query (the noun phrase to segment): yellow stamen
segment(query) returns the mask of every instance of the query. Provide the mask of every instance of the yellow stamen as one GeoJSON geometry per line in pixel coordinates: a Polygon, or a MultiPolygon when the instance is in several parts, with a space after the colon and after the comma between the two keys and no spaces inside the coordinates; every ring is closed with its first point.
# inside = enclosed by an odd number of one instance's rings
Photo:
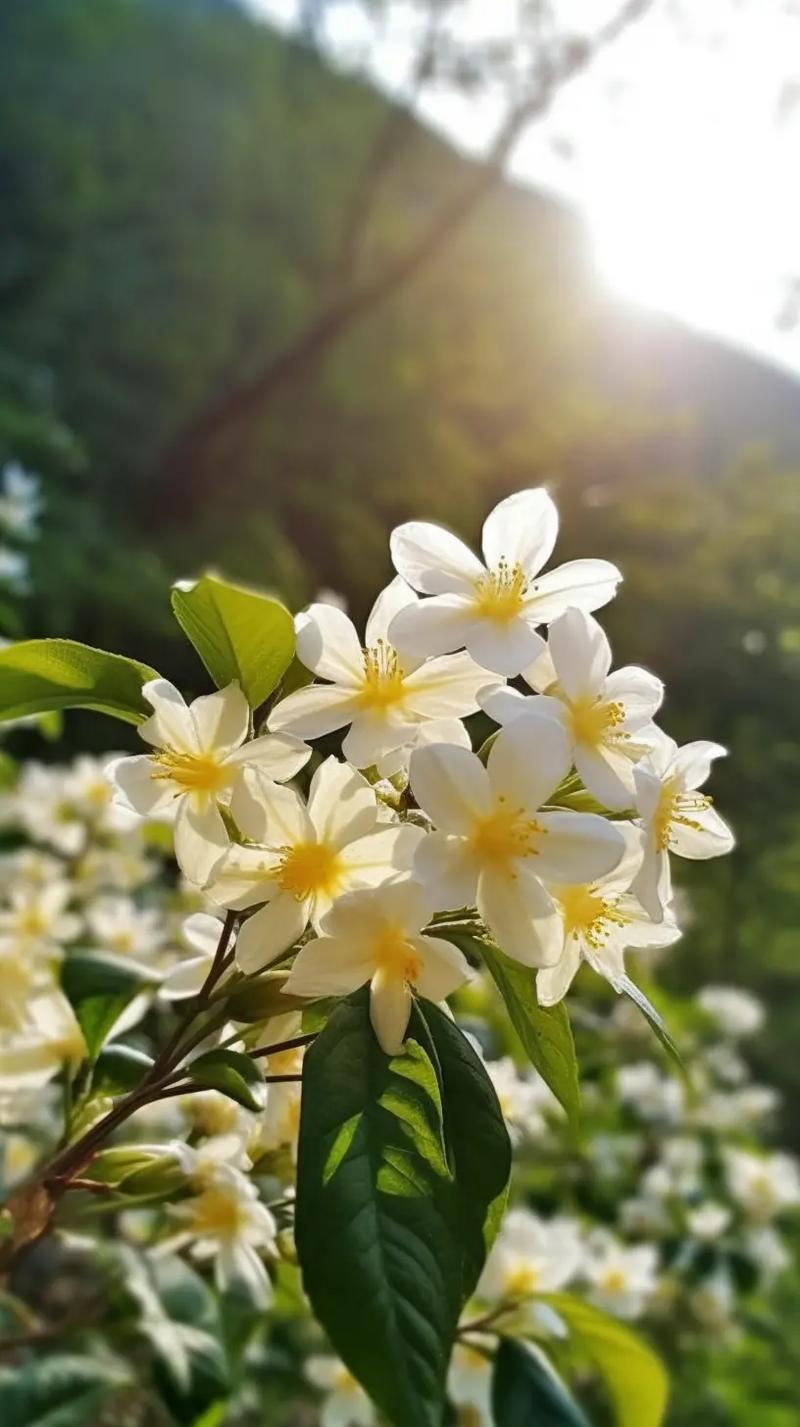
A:
{"type": "Polygon", "coordinates": [[[375,645],[364,649],[363,653],[364,665],[363,685],[359,697],[361,708],[382,711],[401,702],[404,696],[403,674],[395,649],[380,638],[375,645]]]}
{"type": "Polygon", "coordinates": [[[598,949],[606,943],[614,927],[625,926],[630,920],[611,901],[601,897],[589,887],[584,885],[562,887],[558,894],[567,935],[580,936],[594,949],[598,949]]]}
{"type": "Polygon", "coordinates": [[[600,1283],[601,1288],[605,1291],[612,1294],[618,1294],[625,1290],[627,1283],[627,1278],[624,1272],[618,1268],[613,1268],[608,1270],[601,1276],[600,1283]]]}
{"type": "Polygon", "coordinates": [[[702,824],[691,814],[703,811],[711,805],[711,798],[696,791],[683,792],[678,789],[674,780],[669,780],[663,785],[654,819],[654,828],[657,847],[661,852],[669,848],[674,826],[683,826],[702,832],[702,824]]]}
{"type": "Polygon", "coordinates": [[[504,1288],[507,1296],[516,1298],[525,1296],[535,1291],[539,1281],[539,1272],[534,1264],[521,1264],[507,1273],[504,1282],[504,1288]]]}
{"type": "Polygon", "coordinates": [[[153,779],[175,783],[181,792],[193,792],[215,794],[226,786],[231,776],[231,770],[209,754],[193,754],[164,749],[152,754],[152,760],[158,766],[152,774],[153,779]]]}
{"type": "Polygon", "coordinates": [[[335,890],[340,868],[340,857],[326,843],[308,842],[298,844],[283,851],[283,857],[274,875],[282,890],[288,892],[299,901],[318,893],[332,894],[335,890]]]}
{"type": "Polygon", "coordinates": [[[625,720],[625,707],[620,701],[605,701],[590,695],[585,695],[569,703],[570,718],[573,735],[576,741],[592,748],[596,748],[607,743],[616,743],[625,739],[628,735],[618,727],[625,720]]]}
{"type": "Polygon", "coordinates": [[[336,1367],[333,1382],[333,1386],[334,1390],[340,1393],[348,1395],[357,1393],[359,1390],[359,1385],[357,1381],[344,1365],[342,1364],[336,1367]]]}
{"type": "Polygon", "coordinates": [[[495,569],[489,572],[476,581],[474,609],[477,614],[501,624],[507,623],[522,611],[528,586],[523,570],[518,563],[511,565],[503,558],[495,569]]]}
{"type": "Polygon", "coordinates": [[[536,844],[539,838],[545,835],[546,829],[534,819],[527,816],[524,809],[506,806],[506,799],[501,795],[493,812],[476,820],[470,841],[473,853],[480,862],[491,865],[497,870],[508,870],[514,860],[536,856],[538,852],[536,844]]]}
{"type": "Polygon", "coordinates": [[[34,937],[43,935],[47,930],[47,925],[41,913],[36,908],[28,908],[20,915],[18,923],[18,930],[21,935],[34,937]]]}
{"type": "Polygon", "coordinates": [[[408,943],[402,929],[388,928],[381,932],[374,947],[375,967],[390,976],[411,984],[416,983],[422,971],[422,961],[416,950],[408,943]]]}
{"type": "Polygon", "coordinates": [[[240,1231],[245,1221],[242,1211],[242,1207],[236,1198],[217,1187],[209,1187],[200,1194],[191,1205],[191,1216],[188,1221],[188,1226],[196,1235],[211,1234],[233,1239],[240,1231]]]}

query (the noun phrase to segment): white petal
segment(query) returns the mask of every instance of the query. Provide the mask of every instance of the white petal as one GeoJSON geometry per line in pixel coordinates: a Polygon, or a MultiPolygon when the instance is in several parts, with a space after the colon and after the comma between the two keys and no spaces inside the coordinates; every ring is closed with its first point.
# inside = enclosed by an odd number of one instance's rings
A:
{"type": "Polygon", "coordinates": [[[642,865],[630,889],[653,921],[660,924],[664,919],[666,907],[671,899],[671,880],[668,854],[657,848],[652,831],[648,836],[642,865]]]}
{"type": "Polygon", "coordinates": [[[359,687],[363,677],[363,655],[359,638],[353,623],[343,611],[331,605],[318,603],[296,617],[297,655],[301,662],[319,677],[352,689],[359,687]]]}
{"type": "Polygon", "coordinates": [[[526,717],[501,730],[491,748],[486,766],[494,799],[503,798],[512,806],[533,812],[542,805],[568,772],[571,765],[569,741],[562,726],[553,719],[526,717]]]}
{"type": "Polygon", "coordinates": [[[538,576],[527,597],[526,610],[534,623],[549,624],[570,607],[591,611],[606,605],[614,596],[622,576],[615,566],[604,560],[584,559],[569,562],[555,569],[538,576]]]}
{"type": "Polygon", "coordinates": [[[376,796],[367,781],[351,767],[332,757],[325,760],[314,773],[308,794],[308,811],[319,841],[338,848],[358,838],[363,838],[374,828],[378,815],[376,796]]]}
{"type": "Polygon", "coordinates": [[[533,627],[535,622],[522,615],[503,623],[486,618],[474,617],[465,637],[466,647],[476,662],[495,673],[509,677],[515,677],[527,666],[537,659],[545,643],[533,627]]]}
{"type": "Polygon", "coordinates": [[[611,667],[612,657],[608,639],[598,622],[582,609],[569,608],[551,624],[548,643],[560,687],[571,701],[584,695],[599,695],[611,667]]]}
{"type": "Polygon", "coordinates": [[[538,693],[548,693],[558,682],[556,673],[548,645],[544,644],[542,651],[533,663],[522,671],[522,677],[528,685],[538,693]]]}
{"type": "Polygon", "coordinates": [[[246,698],[237,682],[232,682],[223,689],[194,700],[191,706],[191,713],[197,732],[199,746],[202,751],[223,753],[230,752],[244,742],[249,731],[250,709],[246,698]]]}
{"type": "Polygon", "coordinates": [[[414,875],[423,882],[437,910],[451,910],[474,905],[475,901],[479,868],[464,838],[441,832],[434,832],[424,837],[417,850],[414,865],[414,875]]]}
{"type": "Polygon", "coordinates": [[[367,647],[375,646],[380,640],[391,645],[390,628],[393,618],[407,607],[416,606],[419,601],[418,596],[401,577],[397,576],[378,596],[367,619],[365,634],[365,643],[367,647]]]}
{"type": "Polygon", "coordinates": [[[286,951],[299,939],[305,929],[308,919],[308,906],[306,901],[298,900],[287,893],[281,893],[272,901],[249,917],[240,928],[237,938],[235,952],[237,965],[242,972],[249,974],[259,971],[286,951]]]}
{"type": "Polygon", "coordinates": [[[417,658],[443,655],[463,648],[468,631],[472,628],[471,598],[462,594],[449,593],[421,601],[415,606],[409,606],[394,617],[389,632],[391,645],[403,655],[410,654],[417,658]]]}
{"type": "Polygon", "coordinates": [[[480,875],[477,892],[478,910],[506,955],[528,966],[551,965],[559,959],[563,945],[562,923],[555,904],[540,881],[524,869],[520,869],[512,876],[486,869],[480,875]]]}
{"type": "Polygon", "coordinates": [[[637,898],[631,895],[625,895],[618,904],[619,910],[629,919],[619,932],[620,945],[636,948],[663,947],[671,945],[681,938],[682,933],[670,912],[666,912],[664,922],[656,923],[648,917],[637,898]]]}
{"type": "Polygon", "coordinates": [[[365,982],[373,972],[373,958],[359,947],[354,947],[350,940],[325,935],[311,940],[302,947],[293,964],[283,989],[288,994],[313,998],[330,995],[349,994],[365,982]]]}
{"type": "Polygon", "coordinates": [[[410,712],[421,718],[464,718],[478,710],[478,695],[482,690],[490,688],[498,683],[465,652],[429,660],[404,679],[405,706],[410,712]]]}
{"type": "Polygon", "coordinates": [[[388,882],[378,889],[352,892],[338,898],[324,920],[325,935],[343,940],[353,947],[374,942],[374,937],[387,927],[400,928],[416,932],[429,921],[433,910],[428,894],[419,882],[409,879],[388,882]]]}
{"type": "Polygon", "coordinates": [[[384,1054],[394,1056],[402,1054],[412,1003],[412,994],[407,984],[402,978],[379,969],[372,976],[370,994],[370,1017],[373,1029],[384,1054]]]}
{"type": "Polygon", "coordinates": [[[558,514],[555,504],[544,487],[517,492],[499,503],[485,520],[482,533],[482,548],[487,567],[495,569],[503,558],[511,566],[518,564],[528,576],[535,576],[552,555],[558,532],[558,514]]]}
{"type": "Polygon", "coordinates": [[[641,867],[645,853],[646,839],[643,830],[634,823],[620,821],[614,825],[625,846],[625,850],[619,863],[611,872],[598,881],[598,888],[604,897],[618,896],[628,891],[641,867]]]}
{"type": "Polygon", "coordinates": [[[277,848],[315,839],[313,823],[299,794],[292,788],[275,783],[255,770],[247,770],[235,787],[231,801],[231,815],[246,839],[277,848]]]}
{"type": "Polygon", "coordinates": [[[416,800],[438,828],[450,832],[468,834],[472,831],[476,817],[489,812],[492,805],[488,773],[476,756],[464,749],[448,745],[433,745],[413,750],[410,762],[410,782],[416,800]]]}
{"type": "Polygon", "coordinates": [[[449,744],[470,750],[472,746],[469,734],[463,722],[457,718],[437,718],[425,720],[418,725],[415,741],[415,747],[422,747],[437,743],[449,744]]]}
{"type": "Polygon", "coordinates": [[[618,866],[626,851],[625,841],[614,824],[597,815],[565,811],[541,812],[537,819],[545,830],[543,835],[537,840],[536,873],[546,880],[570,884],[584,884],[598,880],[618,866]]]}
{"type": "Polygon", "coordinates": [[[565,937],[562,954],[555,965],[538,970],[536,977],[537,998],[540,1005],[546,1007],[552,1006],[561,1001],[566,994],[581,964],[581,951],[578,939],[572,935],[565,937]]]}
{"type": "Polygon", "coordinates": [[[442,1001],[473,975],[468,961],[461,951],[446,939],[429,936],[409,938],[411,946],[418,952],[422,960],[422,968],[416,984],[417,992],[427,999],[436,1002],[442,1001]]]}
{"type": "Polygon", "coordinates": [[[154,714],[138,727],[138,733],[145,741],[157,747],[173,749],[182,752],[195,753],[199,751],[198,735],[192,715],[179,691],[168,681],[160,678],[144,684],[141,694],[154,709],[154,714]]]}
{"type": "Polygon", "coordinates": [[[626,666],[611,673],[606,681],[604,693],[605,699],[622,701],[625,711],[625,727],[629,729],[640,728],[651,720],[663,701],[664,687],[662,681],[648,671],[636,666],[626,666]]]}
{"type": "Polygon", "coordinates": [[[415,854],[426,835],[422,829],[408,824],[385,827],[349,843],[341,850],[340,857],[343,870],[343,884],[348,891],[361,887],[375,886],[400,873],[410,873],[415,861],[415,854]]]}
{"type": "Polygon", "coordinates": [[[210,959],[206,956],[197,956],[186,959],[171,969],[164,978],[159,989],[159,995],[168,1000],[179,1000],[197,995],[205,980],[211,965],[210,959]]]}
{"type": "Polygon", "coordinates": [[[479,704],[483,711],[498,724],[504,726],[513,722],[530,711],[530,698],[508,684],[488,686],[479,696],[479,704]]]}
{"type": "Polygon", "coordinates": [[[436,595],[452,592],[469,593],[485,573],[484,567],[470,549],[455,535],[436,524],[424,522],[409,522],[396,528],[392,533],[390,541],[391,558],[398,573],[415,589],[424,594],[436,595]]]}
{"type": "Polygon", "coordinates": [[[166,810],[173,802],[175,795],[175,786],[169,780],[153,776],[160,771],[149,755],[112,759],[106,767],[106,774],[127,806],[142,816],[154,816],[166,810]]]}
{"type": "Polygon", "coordinates": [[[385,755],[409,742],[413,736],[413,724],[397,710],[368,709],[359,711],[354,717],[350,728],[342,743],[342,753],[356,768],[369,768],[385,755]]]}
{"type": "Polygon", "coordinates": [[[207,896],[217,905],[235,910],[244,910],[249,907],[268,900],[277,895],[278,887],[274,874],[280,863],[280,854],[276,851],[255,847],[233,844],[214,867],[206,891],[207,896]]]}
{"type": "Polygon", "coordinates": [[[670,827],[669,847],[671,852],[691,860],[705,860],[726,854],[732,850],[735,841],[732,831],[712,806],[691,811],[687,815],[696,826],[689,826],[673,821],[670,827]]]}
{"type": "Polygon", "coordinates": [[[300,739],[321,737],[348,725],[361,708],[360,697],[348,689],[335,685],[315,685],[299,689],[279,702],[271,712],[267,721],[269,729],[274,733],[289,733],[300,739]]]}
{"type": "Polygon", "coordinates": [[[208,881],[215,865],[231,844],[223,820],[215,803],[210,799],[201,801],[191,796],[182,796],[178,801],[174,840],[176,860],[187,879],[202,887],[208,881]]]}
{"type": "Polygon", "coordinates": [[[586,948],[586,960],[595,973],[604,977],[618,994],[622,991],[625,978],[624,952],[622,943],[612,940],[599,948],[586,948]]]}
{"type": "Polygon", "coordinates": [[[727,750],[717,743],[701,740],[683,746],[677,750],[671,765],[670,772],[679,778],[681,786],[687,790],[695,790],[705,783],[710,774],[712,761],[727,754],[727,750]]]}
{"type": "Polygon", "coordinates": [[[578,743],[575,748],[575,767],[586,788],[601,805],[612,810],[622,810],[634,807],[636,796],[632,763],[625,755],[605,745],[594,748],[578,743]]]}
{"type": "Polygon", "coordinates": [[[278,782],[287,781],[305,766],[311,755],[311,748],[300,740],[286,733],[276,733],[259,737],[247,743],[232,753],[226,761],[227,765],[239,765],[256,769],[268,778],[278,782]]]}
{"type": "Polygon", "coordinates": [[[208,913],[196,912],[185,919],[181,927],[180,937],[184,943],[205,957],[212,957],[216,951],[222,931],[222,923],[219,918],[208,913]]]}

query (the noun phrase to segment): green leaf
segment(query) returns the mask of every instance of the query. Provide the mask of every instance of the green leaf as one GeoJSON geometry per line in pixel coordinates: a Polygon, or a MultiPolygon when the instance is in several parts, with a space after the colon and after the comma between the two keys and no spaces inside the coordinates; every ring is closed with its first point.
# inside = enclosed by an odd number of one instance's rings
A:
{"type": "Polygon", "coordinates": [[[5,1427],[93,1427],[111,1393],[127,1385],[130,1379],[119,1369],[101,1361],[64,1354],[58,1354],[32,1360],[20,1368],[0,1370],[0,1419],[5,1427]]]}
{"type": "Polygon", "coordinates": [[[636,1005],[650,1025],[656,1037],[679,1072],[682,1078],[691,1089],[687,1068],[660,1014],[641,990],[625,975],[621,984],[621,990],[636,1005]]]}
{"type": "Polygon", "coordinates": [[[578,1065],[568,1014],[563,1003],[547,1008],[539,1005],[536,994],[535,975],[532,970],[508,958],[496,947],[482,939],[472,941],[472,947],[481,955],[501,994],[513,1026],[529,1059],[564,1108],[572,1128],[577,1129],[580,1116],[580,1095],[578,1065]]]}
{"type": "Polygon", "coordinates": [[[92,1078],[92,1093],[99,1092],[113,1096],[129,1090],[138,1085],[153,1065],[152,1058],[136,1048],[120,1044],[113,1044],[104,1048],[98,1055],[92,1078]]]}
{"type": "Polygon", "coordinates": [[[395,1427],[441,1427],[446,1372],[461,1306],[484,1261],[483,1230],[491,1205],[502,1191],[508,1171],[507,1139],[501,1117],[469,1059],[474,1053],[454,1026],[442,1029],[443,1014],[428,1004],[413,1016],[404,1055],[389,1060],[380,1049],[370,1025],[368,992],[364,989],[336,1008],[305,1058],[298,1166],[296,1240],[307,1294],[334,1347],[395,1427]],[[497,1162],[467,1184],[462,1177],[498,1150],[497,1162]],[[347,1290],[347,1312],[342,1311],[342,1285],[347,1290]],[[458,1114],[452,1114],[451,1095],[459,1101],[458,1114]],[[466,1144],[466,1126],[474,1142],[466,1144]]]}
{"type": "Polygon", "coordinates": [[[617,1427],[659,1427],[663,1421],[668,1397],[668,1379],[662,1363],[649,1346],[627,1327],[584,1301],[567,1294],[541,1295],[541,1300],[553,1308],[568,1326],[572,1343],[593,1366],[603,1381],[614,1408],[617,1427]]]}
{"type": "Polygon", "coordinates": [[[227,1011],[233,1021],[247,1023],[263,1022],[292,1010],[303,1010],[308,1004],[307,999],[284,994],[283,989],[289,974],[286,970],[263,973],[257,981],[247,983],[232,992],[227,1001],[227,1011]]]}
{"type": "Polygon", "coordinates": [[[58,639],[39,639],[17,643],[0,650],[0,722],[42,713],[76,707],[92,709],[137,725],[152,712],[140,692],[144,684],[158,677],[156,671],[134,660],[68,640],[58,639]]]}
{"type": "Polygon", "coordinates": [[[492,1410],[495,1427],[591,1427],[586,1416],[561,1382],[534,1351],[513,1339],[502,1339],[496,1355],[492,1383],[492,1410]]]}
{"type": "Polygon", "coordinates": [[[188,1069],[188,1078],[194,1083],[220,1092],[251,1111],[261,1111],[266,1108],[267,1086],[260,1068],[251,1058],[241,1052],[220,1049],[207,1052],[192,1062],[188,1069]]]}
{"type": "Polygon", "coordinates": [[[180,582],[172,590],[172,608],[180,626],[193,645],[217,687],[222,687],[237,679],[253,709],[258,708],[273,690],[291,662],[295,647],[294,621],[284,605],[271,596],[224,581],[210,573],[193,582],[180,582]]]}
{"type": "Polygon", "coordinates": [[[119,958],[88,952],[69,953],[63,964],[61,972],[62,987],[74,1010],[86,1042],[89,1059],[95,1059],[123,1012],[136,995],[155,984],[155,978],[119,958]]]}

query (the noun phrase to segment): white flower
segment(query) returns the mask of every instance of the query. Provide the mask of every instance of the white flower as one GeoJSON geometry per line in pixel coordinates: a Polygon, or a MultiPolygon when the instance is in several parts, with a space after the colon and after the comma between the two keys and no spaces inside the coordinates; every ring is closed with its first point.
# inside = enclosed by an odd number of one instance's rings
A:
{"type": "Polygon", "coordinates": [[[556,905],[562,926],[562,950],[558,963],[537,972],[537,997],[541,1005],[554,1005],[563,998],[580,966],[584,961],[619,993],[625,985],[624,952],[626,948],[664,947],[673,943],[681,936],[680,929],[669,914],[659,925],[653,922],[629,889],[642,861],[642,833],[629,825],[617,824],[617,830],[626,843],[626,853],[616,869],[593,883],[565,885],[547,883],[547,888],[556,905]]]}
{"type": "Polygon", "coordinates": [[[245,1285],[262,1305],[270,1302],[272,1294],[270,1280],[259,1251],[276,1256],[276,1225],[270,1211],[260,1202],[255,1184],[232,1165],[199,1160],[195,1170],[199,1193],[169,1208],[183,1228],[168,1241],[171,1249],[190,1244],[192,1255],[199,1259],[214,1258],[215,1280],[221,1291],[239,1283],[245,1285]]]}
{"type": "Polygon", "coordinates": [[[140,908],[129,898],[121,896],[105,896],[98,899],[88,907],[86,914],[88,925],[96,943],[101,950],[124,956],[148,958],[161,949],[164,939],[161,914],[156,908],[140,908]]]}
{"type": "Polygon", "coordinates": [[[730,1147],[725,1155],[727,1184],[732,1198],[741,1206],[745,1213],[755,1220],[765,1222],[788,1210],[797,1208],[800,1204],[800,1169],[796,1160],[788,1154],[780,1153],[763,1156],[730,1147]]]}
{"type": "Polygon", "coordinates": [[[27,471],[17,461],[7,462],[0,473],[2,488],[0,492],[0,524],[10,533],[23,538],[30,538],[35,534],[36,521],[41,509],[40,482],[37,476],[27,471]]]}
{"type": "Polygon", "coordinates": [[[3,1090],[44,1085],[57,1074],[66,1062],[79,1062],[86,1054],[85,1041],[71,1006],[59,989],[53,989],[34,997],[28,1004],[25,1024],[22,1029],[3,1037],[0,1047],[0,1086],[3,1090]]]}
{"type": "Polygon", "coordinates": [[[726,1206],[714,1201],[706,1201],[687,1213],[687,1229],[694,1237],[704,1241],[712,1242],[720,1237],[730,1224],[732,1215],[730,1209],[726,1206]]]}
{"type": "Polygon", "coordinates": [[[74,857],[83,850],[87,838],[86,824],[69,798],[65,771],[30,761],[24,768],[13,796],[14,807],[19,821],[28,834],[35,840],[45,842],[67,857],[74,857]]]}
{"type": "Polygon", "coordinates": [[[572,761],[587,790],[605,807],[618,810],[634,805],[633,765],[649,750],[648,735],[663,697],[663,685],[656,677],[639,667],[627,667],[610,673],[612,655],[607,637],[596,620],[582,610],[570,608],[551,625],[548,646],[557,681],[543,693],[528,697],[507,686],[480,695],[483,709],[502,726],[531,714],[553,716],[567,733],[572,761]]]}
{"type": "Polygon", "coordinates": [[[108,775],[108,768],[120,755],[97,758],[81,754],[63,773],[63,794],[66,804],[74,809],[77,816],[93,825],[94,831],[111,832],[125,832],[137,825],[137,818],[130,810],[114,803],[114,787],[108,775]]]}
{"type": "Polygon", "coordinates": [[[311,781],[307,805],[295,791],[255,778],[233,796],[232,812],[239,828],[254,846],[232,845],[216,866],[208,890],[213,901],[240,910],[261,903],[266,904],[245,922],[238,934],[236,950],[237,966],[247,974],[261,969],[299,939],[309,922],[319,932],[322,917],[341,893],[376,886],[411,870],[415,851],[424,835],[420,828],[379,822],[380,808],[373,789],[357,771],[332,757],[319,766],[311,781]]]}
{"type": "Polygon", "coordinates": [[[180,932],[181,940],[194,954],[178,962],[165,977],[160,988],[160,994],[167,1000],[179,1000],[196,995],[200,990],[209,972],[222,934],[223,924],[219,918],[207,913],[199,912],[193,914],[184,921],[180,932]]]}
{"type": "MultiPolygon", "coordinates": [[[[257,1146],[262,1151],[268,1152],[285,1145],[291,1149],[293,1159],[296,1158],[301,1102],[301,1085],[299,1081],[273,1082],[268,1084],[266,1108],[261,1117],[257,1137],[257,1146]]],[[[261,1033],[257,1046],[261,1048],[291,1040],[301,1033],[302,1019],[298,1013],[291,1012],[285,1015],[271,1018],[261,1033]]],[[[294,1047],[262,1058],[261,1063],[265,1076],[300,1075],[305,1051],[303,1047],[294,1047]]]]}
{"type": "Polygon", "coordinates": [[[754,1034],[764,1025],[765,1013],[762,1003],[749,992],[733,986],[707,986],[702,989],[698,998],[700,1006],[726,1035],[736,1039],[754,1034]]]}
{"type": "Polygon", "coordinates": [[[142,694],[155,711],[138,729],[140,736],[157,750],[153,754],[115,759],[106,769],[123,804],[145,817],[155,816],[170,807],[175,806],[175,855],[182,870],[191,881],[202,885],[229,842],[219,805],[228,806],[235,790],[242,785],[246,771],[255,768],[267,777],[281,782],[293,776],[310,757],[310,749],[293,738],[264,736],[247,742],[251,710],[237,682],[187,705],[178,691],[166,681],[158,678],[143,686],[142,694]]]}
{"type": "Polygon", "coordinates": [[[310,1382],[326,1394],[320,1410],[320,1427],[372,1427],[377,1420],[375,1409],[367,1395],[350,1372],[340,1360],[332,1356],[313,1355],[306,1360],[304,1367],[305,1375],[310,1382]]]}
{"type": "Polygon", "coordinates": [[[558,1113],[558,1101],[540,1076],[520,1075],[512,1059],[508,1056],[496,1061],[485,1062],[485,1067],[494,1087],[503,1115],[510,1127],[514,1138],[535,1138],[545,1133],[548,1127],[545,1112],[558,1113]]]}
{"type": "Polygon", "coordinates": [[[441,655],[464,647],[485,668],[506,676],[517,675],[540,655],[544,643],[535,628],[549,624],[570,607],[594,611],[614,597],[621,575],[614,565],[602,560],[576,560],[544,574],[539,573],[551,554],[558,532],[558,513],[545,489],[519,491],[496,506],[484,523],[482,538],[484,565],[458,537],[434,524],[413,521],[396,528],[391,537],[391,554],[396,570],[414,589],[432,597],[397,614],[389,633],[397,647],[420,656],[441,655]]]}
{"type": "Polygon", "coordinates": [[[645,1120],[675,1123],[680,1117],[684,1102],[683,1087],[676,1079],[662,1075],[651,1062],[641,1062],[621,1067],[616,1073],[616,1090],[622,1103],[631,1106],[645,1120]]]}
{"type": "Polygon", "coordinates": [[[569,1218],[561,1217],[546,1220],[525,1209],[514,1209],[507,1214],[483,1271],[476,1291],[479,1298],[489,1302],[529,1298],[532,1294],[554,1292],[562,1288],[578,1274],[586,1255],[578,1224],[569,1218]]]}
{"type": "Polygon", "coordinates": [[[328,604],[315,604],[296,618],[298,658],[319,677],[330,682],[301,688],[276,705],[268,720],[270,729],[313,739],[350,725],[341,747],[344,755],[355,767],[366,768],[416,743],[427,720],[436,720],[441,741],[461,741],[464,735],[458,720],[478,710],[477,693],[495,681],[465,653],[428,661],[398,655],[389,638],[388,629],[397,612],[419,603],[416,595],[402,580],[396,579],[379,595],[368,618],[363,649],[353,623],[345,613],[328,604]]]}
{"type": "Polygon", "coordinates": [[[299,952],[283,990],[288,994],[312,997],[348,994],[370,981],[370,1017],[377,1038],[386,1055],[400,1055],[411,1011],[413,992],[439,1003],[470,977],[470,967],[460,950],[442,938],[423,935],[420,929],[428,923],[432,908],[421,886],[413,880],[386,884],[374,890],[352,892],[338,899],[322,921],[323,936],[308,942],[299,952]]]}
{"type": "Polygon", "coordinates": [[[554,965],[563,951],[563,931],[555,903],[543,884],[544,879],[575,883],[589,882],[611,871],[620,861],[626,846],[617,828],[599,816],[562,810],[539,811],[568,769],[569,753],[565,732],[553,721],[528,719],[500,731],[490,751],[486,768],[471,751],[440,745],[414,751],[409,775],[416,800],[438,829],[421,843],[415,862],[415,874],[424,881],[440,910],[475,905],[506,954],[528,965],[554,965]]]}
{"type": "Polygon", "coordinates": [[[0,952],[17,949],[35,957],[52,957],[60,954],[63,944],[72,941],[80,932],[82,925],[80,917],[66,910],[72,895],[71,885],[63,880],[40,886],[23,884],[9,891],[9,908],[0,912],[0,952]]]}
{"type": "Polygon", "coordinates": [[[491,1404],[491,1395],[493,1360],[491,1355],[466,1342],[455,1342],[447,1377],[447,1392],[450,1400],[456,1408],[466,1409],[458,1418],[473,1427],[495,1427],[491,1404]]]}
{"type": "Polygon", "coordinates": [[[658,1254],[653,1245],[626,1247],[609,1238],[603,1237],[592,1250],[585,1263],[584,1270],[590,1285],[589,1297],[596,1306],[620,1318],[633,1319],[639,1316],[657,1288],[658,1254]]]}
{"type": "Polygon", "coordinates": [[[633,890],[651,917],[656,921],[661,920],[671,899],[669,852],[691,859],[707,859],[728,853],[734,845],[733,833],[711,804],[711,798],[697,791],[708,778],[712,760],[727,752],[718,744],[700,741],[680,747],[670,738],[661,735],[643,761],[635,767],[636,805],[646,833],[645,856],[633,890]]]}
{"type": "Polygon", "coordinates": [[[745,1239],[744,1247],[758,1269],[761,1280],[768,1287],[779,1274],[792,1267],[793,1257],[776,1230],[770,1225],[763,1225],[749,1231],[745,1239]]]}

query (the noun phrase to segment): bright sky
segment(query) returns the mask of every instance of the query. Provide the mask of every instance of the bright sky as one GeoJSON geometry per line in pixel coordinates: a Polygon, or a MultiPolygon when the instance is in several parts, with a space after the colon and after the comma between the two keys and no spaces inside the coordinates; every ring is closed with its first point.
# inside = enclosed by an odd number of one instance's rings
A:
{"type": "MultiPolygon", "coordinates": [[[[791,281],[800,275],[800,0],[654,0],[653,10],[560,96],[549,119],[530,130],[516,150],[511,170],[516,178],[544,187],[574,201],[587,218],[599,277],[624,297],[671,313],[698,327],[758,351],[800,372],[800,298],[796,326],[779,325],[791,281]]],[[[394,94],[403,94],[419,19],[413,3],[390,5],[391,23],[379,30],[365,21],[363,5],[342,0],[330,7],[326,41],[343,67],[368,67],[375,81],[394,94]]],[[[483,151],[502,111],[493,95],[466,98],[443,86],[425,94],[419,108],[427,120],[471,153],[483,151]]],[[[518,0],[465,0],[458,8],[458,40],[496,38],[513,33],[518,0]]],[[[617,6],[609,0],[561,0],[558,11],[580,31],[600,24],[617,6]]],[[[248,0],[252,8],[289,27],[296,18],[299,0],[248,0]]]]}

